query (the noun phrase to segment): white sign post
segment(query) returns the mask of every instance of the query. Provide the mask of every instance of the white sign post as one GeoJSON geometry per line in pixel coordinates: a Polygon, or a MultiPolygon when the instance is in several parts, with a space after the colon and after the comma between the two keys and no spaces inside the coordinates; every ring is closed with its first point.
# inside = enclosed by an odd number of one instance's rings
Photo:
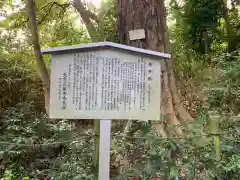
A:
{"type": "Polygon", "coordinates": [[[109,180],[110,172],[110,144],[111,126],[111,120],[101,120],[100,123],[100,141],[99,158],[99,172],[99,180],[109,180]]]}
{"type": "Polygon", "coordinates": [[[110,143],[111,121],[108,119],[160,120],[160,100],[161,84],[160,80],[161,72],[161,65],[160,60],[164,58],[170,58],[171,55],[109,42],[95,43],[73,46],[58,47],[42,50],[42,53],[48,53],[52,54],[51,65],[50,102],[49,114],[50,118],[59,119],[102,119],[100,122],[100,139],[99,162],[99,180],[109,180],[110,162],[110,143]]]}

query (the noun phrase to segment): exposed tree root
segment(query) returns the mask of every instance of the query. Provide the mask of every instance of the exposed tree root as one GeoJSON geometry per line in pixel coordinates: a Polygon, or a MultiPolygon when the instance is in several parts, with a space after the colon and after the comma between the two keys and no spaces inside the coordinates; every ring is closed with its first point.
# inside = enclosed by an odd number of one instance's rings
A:
{"type": "Polygon", "coordinates": [[[169,133],[168,134],[182,135],[183,133],[180,127],[181,124],[180,123],[176,116],[173,105],[173,100],[171,92],[169,85],[169,81],[168,74],[167,70],[166,63],[167,60],[164,60],[164,62],[162,64],[163,73],[162,74],[163,85],[162,90],[162,97],[163,105],[164,121],[167,129],[165,130],[169,133]],[[170,128],[170,126],[175,126],[172,128],[170,128]]]}
{"type": "Polygon", "coordinates": [[[180,101],[179,94],[179,92],[177,91],[175,79],[173,69],[171,60],[168,60],[170,61],[165,62],[168,73],[169,84],[169,88],[171,92],[173,101],[172,101],[174,108],[176,114],[180,121],[183,122],[189,120],[193,120],[193,119],[190,115],[182,105],[180,101]]]}

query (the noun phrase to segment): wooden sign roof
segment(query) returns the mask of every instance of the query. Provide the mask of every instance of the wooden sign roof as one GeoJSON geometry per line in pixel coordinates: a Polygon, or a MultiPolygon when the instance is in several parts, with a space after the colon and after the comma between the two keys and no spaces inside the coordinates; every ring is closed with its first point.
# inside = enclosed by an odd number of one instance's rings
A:
{"type": "Polygon", "coordinates": [[[50,54],[65,53],[69,52],[78,51],[95,50],[99,50],[109,48],[107,49],[123,50],[123,51],[131,53],[131,52],[145,55],[152,56],[160,58],[169,58],[172,56],[169,54],[145,49],[139,48],[134,47],[120,44],[111,42],[95,42],[97,43],[82,44],[78,45],[66,46],[55,47],[46,49],[42,49],[41,52],[44,54],[50,54]]]}

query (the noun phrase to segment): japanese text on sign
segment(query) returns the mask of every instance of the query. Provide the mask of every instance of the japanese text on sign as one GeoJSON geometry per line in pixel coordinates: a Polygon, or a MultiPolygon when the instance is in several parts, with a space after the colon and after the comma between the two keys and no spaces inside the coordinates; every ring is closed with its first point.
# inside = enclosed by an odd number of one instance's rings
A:
{"type": "Polygon", "coordinates": [[[53,55],[51,69],[51,87],[50,110],[50,116],[55,118],[84,119],[91,119],[89,118],[101,119],[105,118],[112,119],[159,119],[160,113],[160,61],[136,55],[126,54],[121,52],[106,50],[104,52],[100,51],[81,53],[73,53],[53,55]]]}

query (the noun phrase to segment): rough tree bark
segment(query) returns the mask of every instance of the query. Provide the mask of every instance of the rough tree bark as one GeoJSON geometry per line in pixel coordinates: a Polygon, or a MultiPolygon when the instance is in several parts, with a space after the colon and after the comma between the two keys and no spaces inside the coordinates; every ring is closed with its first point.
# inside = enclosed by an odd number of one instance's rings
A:
{"type": "MultiPolygon", "coordinates": [[[[149,49],[157,51],[166,52],[170,52],[170,48],[167,31],[166,18],[166,11],[164,3],[164,0],[143,0],[139,1],[127,0],[117,0],[117,27],[121,43],[141,48],[149,49]],[[144,29],[146,33],[146,38],[142,40],[129,41],[129,30],[144,29]]],[[[182,135],[182,131],[181,128],[167,128],[171,125],[180,125],[183,121],[192,119],[188,112],[184,109],[180,102],[179,93],[177,90],[174,75],[172,64],[171,60],[163,60],[162,63],[162,98],[161,102],[162,108],[162,112],[164,116],[164,123],[155,126],[157,133],[164,135],[169,134],[182,135]]]]}
{"type": "Polygon", "coordinates": [[[33,0],[28,0],[28,10],[30,22],[32,37],[32,41],[34,48],[35,55],[38,69],[38,73],[41,80],[42,80],[44,93],[45,101],[45,109],[48,114],[49,104],[49,99],[50,95],[49,90],[49,82],[50,84],[49,76],[45,63],[42,56],[40,46],[38,32],[36,18],[36,14],[35,1],[33,0]]]}

